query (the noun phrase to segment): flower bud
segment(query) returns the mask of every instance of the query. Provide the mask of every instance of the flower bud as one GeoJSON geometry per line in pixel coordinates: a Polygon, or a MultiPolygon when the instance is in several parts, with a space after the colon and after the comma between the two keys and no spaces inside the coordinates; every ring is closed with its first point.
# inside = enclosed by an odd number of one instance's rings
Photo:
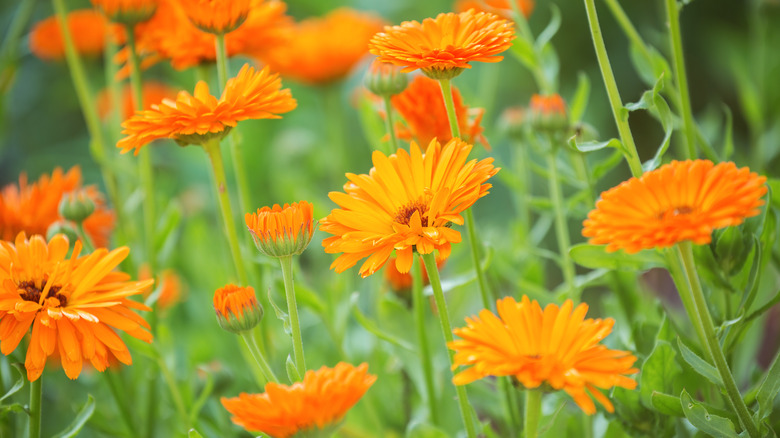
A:
{"type": "Polygon", "coordinates": [[[110,21],[130,26],[147,21],[153,16],[156,11],[159,0],[126,0],[122,1],[108,0],[91,0],[92,4],[102,12],[110,21]]]}
{"type": "Polygon", "coordinates": [[[514,140],[522,140],[528,123],[528,117],[527,110],[522,107],[510,107],[505,109],[501,115],[499,122],[499,128],[510,138],[514,140]]]}
{"type": "Polygon", "coordinates": [[[59,212],[60,216],[67,220],[80,224],[82,222],[93,213],[96,207],[94,201],[87,195],[85,191],[77,191],[64,194],[59,205],[59,212]]]}
{"type": "Polygon", "coordinates": [[[385,63],[375,59],[364,76],[364,86],[373,93],[381,97],[389,97],[400,93],[405,90],[408,84],[408,78],[407,74],[401,72],[401,67],[389,63],[385,63]]]}
{"type": "Polygon", "coordinates": [[[277,204],[272,207],[264,207],[255,213],[246,213],[245,218],[246,224],[259,251],[269,256],[278,258],[301,254],[307,247],[313,235],[313,226],[314,226],[312,205],[304,200],[297,203],[285,204],[282,208],[277,204]]]}
{"type": "Polygon", "coordinates": [[[69,242],[73,243],[79,240],[79,235],[77,230],[73,223],[64,220],[60,220],[53,223],[48,227],[46,235],[47,236],[47,240],[51,240],[54,236],[58,234],[62,234],[66,236],[69,242]]]}
{"type": "Polygon", "coordinates": [[[711,245],[715,258],[723,271],[729,275],[735,275],[744,265],[753,247],[753,239],[751,233],[743,227],[735,226],[731,226],[721,230],[718,230],[714,233],[711,245]]]}
{"type": "Polygon", "coordinates": [[[556,132],[567,131],[569,128],[569,121],[565,103],[559,94],[553,94],[549,96],[543,96],[535,94],[531,97],[530,107],[531,123],[535,130],[546,132],[556,132]]]}
{"type": "Polygon", "coordinates": [[[233,333],[239,334],[252,329],[259,324],[263,316],[263,308],[257,301],[254,289],[251,287],[241,287],[231,284],[229,284],[215,291],[214,298],[214,307],[219,325],[224,329],[233,333]]]}

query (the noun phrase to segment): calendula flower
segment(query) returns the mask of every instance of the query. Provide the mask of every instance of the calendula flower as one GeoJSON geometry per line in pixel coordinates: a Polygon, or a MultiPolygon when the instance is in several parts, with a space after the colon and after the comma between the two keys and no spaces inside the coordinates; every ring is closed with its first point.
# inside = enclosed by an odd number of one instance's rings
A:
{"type": "Polygon", "coordinates": [[[216,290],[213,299],[214,307],[219,325],[226,330],[235,333],[241,333],[253,329],[261,320],[263,316],[263,308],[257,301],[254,289],[251,287],[241,287],[231,284],[216,290]]]}
{"type": "MultiPolygon", "coordinates": [[[[67,14],[67,21],[73,43],[77,52],[85,56],[99,56],[103,54],[107,36],[110,30],[116,39],[120,40],[122,34],[120,28],[110,24],[104,16],[98,12],[91,9],[73,10],[67,14]]],[[[40,59],[48,61],[65,59],[65,44],[57,16],[51,16],[35,24],[30,33],[29,42],[31,52],[40,59]]]]}
{"type": "Polygon", "coordinates": [[[25,173],[20,174],[19,184],[9,184],[0,190],[0,239],[11,241],[22,231],[31,234],[45,235],[50,226],[64,219],[59,212],[59,206],[65,194],[80,191],[95,204],[95,210],[84,219],[83,225],[86,233],[96,247],[107,247],[115,222],[115,214],[106,207],[102,196],[93,185],[82,187],[81,174],[79,167],[73,167],[67,173],[58,167],[49,175],[44,174],[35,182],[29,184],[25,173]]]}
{"type": "Polygon", "coordinates": [[[333,210],[320,224],[320,229],[334,235],[322,241],[326,253],[342,253],[330,266],[339,273],[353,266],[361,259],[367,258],[360,269],[360,276],[366,277],[382,267],[395,250],[398,272],[408,272],[412,264],[414,250],[423,255],[438,250],[440,258],[448,258],[452,243],[461,242],[461,234],[450,225],[465,223],[460,213],[487,194],[491,185],[485,182],[499,171],[492,164],[493,158],[466,161],[473,146],[455,137],[443,146],[436,140],[430,142],[424,155],[414,141],[410,146],[410,152],[401,149],[388,157],[376,150],[372,157],[374,167],[366,174],[346,174],[349,181],[343,186],[346,193],[331,192],[328,197],[342,208],[333,210]]]}
{"type": "Polygon", "coordinates": [[[278,114],[290,111],[296,107],[296,102],[291,95],[289,89],[281,89],[281,82],[277,74],[270,74],[267,67],[258,72],[246,63],[236,77],[229,79],[219,100],[210,94],[207,82],[201,81],[196,85],[194,95],[181,91],[174,102],[167,99],[157,105],[153,105],[152,109],[139,112],[122,124],[126,137],[120,140],[117,145],[125,153],[134,149],[136,155],[142,146],[158,138],[171,138],[184,145],[191,144],[201,144],[214,138],[222,138],[240,121],[250,119],[281,118],[278,114]]]}
{"type": "Polygon", "coordinates": [[[178,0],[187,16],[194,25],[202,31],[214,34],[226,34],[236,29],[244,23],[253,5],[252,0],[178,0]]]}
{"type": "Polygon", "coordinates": [[[91,3],[103,13],[110,21],[128,25],[132,25],[149,20],[154,15],[159,0],[91,0],[91,3]]]}
{"type": "Polygon", "coordinates": [[[363,363],[357,367],[341,362],[333,368],[323,367],[316,371],[307,371],[302,381],[289,386],[275,383],[267,383],[263,394],[252,394],[242,393],[236,398],[221,398],[222,405],[233,415],[232,421],[249,431],[265,433],[273,438],[281,438],[311,436],[328,436],[337,429],[341,421],[351,407],[355,405],[375,381],[377,376],[369,374],[367,364],[363,363]]]}
{"type": "Polygon", "coordinates": [[[531,124],[537,129],[545,131],[561,131],[569,128],[569,122],[566,108],[566,104],[562,97],[556,93],[546,96],[536,94],[532,95],[529,108],[531,119],[531,124]]]}
{"type": "Polygon", "coordinates": [[[368,52],[368,40],[385,25],[383,20],[375,15],[346,8],[339,8],[320,18],[311,18],[298,23],[291,32],[293,37],[259,57],[283,76],[308,84],[322,84],[342,79],[368,52]]]}
{"type": "Polygon", "coordinates": [[[142,293],[152,285],[153,281],[129,281],[129,275],[113,270],[129,255],[129,249],[124,247],[111,251],[100,249],[88,255],[80,256],[81,242],[76,242],[72,255],[68,258],[69,242],[64,235],[56,235],[47,243],[41,235],[34,235],[28,240],[25,233],[19,233],[14,244],[4,241],[0,242],[0,351],[6,355],[11,354],[32,327],[25,362],[28,379],[33,381],[39,378],[44,368],[47,357],[58,351],[66,375],[72,379],[78,378],[84,361],[90,362],[99,371],[105,370],[112,358],[129,366],[133,361],[126,346],[114,329],[122,330],[131,336],[147,342],[152,339],[148,324],[132,310],[151,310],[127,297],[142,293]]]}
{"type": "Polygon", "coordinates": [[[572,300],[566,300],[561,307],[550,303],[543,311],[537,301],[530,302],[527,296],[523,296],[520,303],[510,296],[497,301],[498,316],[487,310],[482,310],[478,317],[466,318],[467,327],[454,329],[453,333],[461,338],[448,344],[455,353],[453,367],[464,366],[470,367],[455,375],[453,382],[459,386],[489,376],[512,376],[528,390],[545,385],[555,390],[562,390],[569,394],[586,414],[595,414],[595,406],[588,393],[610,412],[614,411],[612,404],[598,389],[608,390],[616,386],[634,390],[637,382],[626,376],[639,371],[632,367],[637,358],[627,351],[612,350],[598,343],[610,333],[614,324],[614,319],[584,319],[589,306],[583,303],[574,308],[572,300]]]}
{"type": "Polygon", "coordinates": [[[470,10],[459,14],[451,13],[441,13],[435,18],[426,18],[422,23],[415,21],[404,22],[400,25],[385,27],[384,31],[375,35],[368,44],[370,52],[378,56],[381,61],[403,66],[405,72],[421,69],[425,74],[435,79],[449,79],[457,75],[465,68],[470,68],[470,62],[498,62],[503,58],[497,55],[511,47],[514,36],[513,23],[492,14],[470,10]]]}
{"type": "Polygon", "coordinates": [[[258,209],[256,213],[246,213],[245,218],[246,224],[259,251],[271,257],[283,257],[300,254],[306,249],[313,235],[314,225],[312,205],[304,200],[297,203],[286,204],[282,207],[277,204],[272,207],[265,207],[258,209]]]}
{"type": "MultiPolygon", "coordinates": [[[[159,104],[166,99],[175,99],[177,94],[176,90],[163,83],[157,82],[145,82],[142,86],[144,109],[151,109],[152,105],[159,104]]],[[[129,83],[120,91],[120,115],[122,121],[131,118],[135,113],[135,109],[133,101],[133,91],[129,83]]],[[[114,108],[109,89],[102,89],[98,95],[96,101],[99,116],[104,120],[109,117],[114,108]]]]}
{"type": "MultiPolygon", "coordinates": [[[[146,300],[154,291],[157,295],[156,302],[156,308],[163,311],[172,307],[182,300],[183,290],[182,280],[175,270],[171,269],[164,269],[160,275],[159,287],[154,290],[148,290],[143,296],[146,300]]],[[[152,278],[150,269],[148,264],[143,264],[139,270],[138,280],[144,280],[152,278]]]]}
{"type": "Polygon", "coordinates": [[[512,19],[513,8],[511,2],[515,2],[518,8],[527,19],[530,16],[534,8],[534,0],[459,0],[455,2],[454,8],[455,12],[463,12],[472,9],[489,13],[495,14],[507,19],[512,19]]]}
{"type": "Polygon", "coordinates": [[[630,254],[645,249],[669,247],[681,241],[691,241],[697,244],[710,243],[712,230],[740,224],[745,218],[757,215],[763,202],[762,197],[767,191],[764,177],[752,172],[746,167],[739,169],[731,162],[715,164],[707,160],[676,161],[644,174],[639,178],[633,178],[601,194],[601,198],[584,222],[583,234],[593,244],[607,244],[607,251],[624,250],[630,254]]]}

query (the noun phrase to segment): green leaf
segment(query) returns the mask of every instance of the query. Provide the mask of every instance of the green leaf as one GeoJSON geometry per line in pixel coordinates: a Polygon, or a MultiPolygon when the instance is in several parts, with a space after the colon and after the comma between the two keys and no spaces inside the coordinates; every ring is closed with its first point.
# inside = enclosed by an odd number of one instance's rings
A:
{"type": "Polygon", "coordinates": [[[291,356],[288,354],[285,365],[287,374],[289,381],[293,384],[302,380],[302,378],[299,373],[295,364],[291,356]]]}
{"type": "Polygon", "coordinates": [[[723,383],[719,373],[715,367],[707,362],[687,347],[678,336],[677,342],[682,356],[686,363],[688,363],[697,373],[706,378],[711,382],[722,387],[723,383]]]}
{"type": "Polygon", "coordinates": [[[188,438],[202,438],[202,436],[197,430],[193,428],[194,429],[190,429],[188,433],[188,438]]]}
{"type": "Polygon", "coordinates": [[[675,361],[676,353],[670,342],[659,340],[652,352],[642,366],[639,384],[640,399],[643,405],[649,408],[653,408],[652,399],[653,392],[667,392],[672,390],[674,381],[682,372],[682,367],[675,361]]]}
{"type": "Polygon", "coordinates": [[[157,252],[169,253],[176,245],[177,237],[181,228],[182,213],[181,206],[176,202],[169,202],[165,210],[157,221],[155,233],[155,239],[154,244],[157,252]]]}
{"type": "Polygon", "coordinates": [[[639,101],[627,104],[624,108],[628,111],[634,111],[642,109],[646,110],[661,122],[665,134],[661,144],[657,150],[653,158],[643,164],[643,170],[648,171],[653,170],[659,166],[662,161],[664,154],[670,145],[671,137],[675,125],[674,116],[665,100],[660,93],[663,88],[664,80],[664,73],[658,79],[652,89],[644,92],[639,101]]]}
{"type": "Polygon", "coordinates": [[[680,398],[667,394],[655,391],[652,391],[651,398],[652,407],[661,414],[679,417],[683,417],[684,413],[681,405],[680,398]]]}
{"type": "Polygon", "coordinates": [[[530,70],[536,69],[539,64],[536,55],[533,44],[519,34],[514,41],[511,49],[511,53],[530,70]]]}
{"type": "Polygon", "coordinates": [[[8,412],[25,413],[29,414],[29,413],[25,407],[19,403],[14,403],[10,405],[4,405],[0,406],[0,415],[3,415],[8,412]]]}
{"type": "Polygon", "coordinates": [[[623,162],[624,155],[621,150],[616,150],[608,157],[600,161],[592,167],[592,180],[597,181],[601,179],[607,172],[615,168],[619,164],[623,162]]]}
{"type": "Polygon", "coordinates": [[[780,390],[780,355],[777,355],[774,360],[758,390],[757,399],[759,406],[759,410],[758,417],[759,421],[769,416],[773,409],[774,400],[780,390]]]}
{"type": "Polygon", "coordinates": [[[570,120],[577,122],[581,120],[588,103],[590,91],[590,82],[588,76],[582,72],[578,72],[578,78],[577,87],[573,96],[571,99],[569,107],[570,120]]]}
{"type": "Polygon", "coordinates": [[[62,432],[53,438],[69,438],[77,436],[80,431],[95,411],[95,404],[94,399],[91,394],[88,396],[88,400],[68,427],[62,432]]]}
{"type": "Polygon", "coordinates": [[[410,351],[415,351],[414,347],[408,342],[382,330],[372,321],[367,318],[360,310],[357,303],[359,295],[356,291],[352,295],[350,300],[352,313],[358,322],[367,330],[379,338],[392,344],[410,351]]]}
{"type": "Polygon", "coordinates": [[[364,136],[370,145],[377,147],[383,143],[384,136],[387,134],[386,125],[381,117],[377,108],[374,103],[365,95],[361,95],[358,104],[358,115],[364,136]]]}
{"type": "Polygon", "coordinates": [[[571,147],[581,152],[591,152],[599,150],[606,148],[614,148],[622,151],[623,147],[622,143],[617,139],[613,138],[609,140],[605,141],[589,141],[581,143],[577,142],[577,136],[572,136],[568,142],[571,147]]]}
{"type": "Polygon", "coordinates": [[[702,404],[695,402],[685,390],[683,390],[680,397],[681,404],[683,412],[692,425],[701,431],[716,438],[739,438],[732,421],[726,418],[710,414],[702,404]]]}
{"type": "Polygon", "coordinates": [[[278,306],[277,306],[272,297],[271,290],[269,287],[267,295],[269,302],[274,310],[277,318],[283,322],[284,331],[288,336],[292,336],[292,332],[290,318],[288,314],[278,306]]]}
{"type": "Polygon", "coordinates": [[[561,24],[561,13],[559,8],[555,4],[551,4],[550,7],[552,15],[551,20],[542,32],[538,36],[534,45],[536,49],[541,52],[559,29],[561,24]]]}
{"type": "Polygon", "coordinates": [[[633,271],[638,270],[645,270],[654,267],[659,267],[664,266],[664,259],[654,250],[646,250],[633,254],[628,254],[621,250],[613,252],[606,252],[606,246],[601,245],[579,244],[573,246],[569,252],[575,263],[587,268],[594,269],[629,270],[633,271]]]}
{"type": "Polygon", "coordinates": [[[19,363],[13,363],[11,364],[20,376],[17,379],[11,387],[0,399],[2,401],[20,390],[24,385],[25,381],[26,371],[23,365],[19,363]]]}

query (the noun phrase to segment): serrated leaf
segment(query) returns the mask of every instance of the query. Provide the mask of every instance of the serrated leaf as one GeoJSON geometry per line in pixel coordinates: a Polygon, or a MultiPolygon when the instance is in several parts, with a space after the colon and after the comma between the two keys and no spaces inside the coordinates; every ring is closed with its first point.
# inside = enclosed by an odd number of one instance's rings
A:
{"type": "Polygon", "coordinates": [[[672,390],[675,379],[682,373],[682,369],[675,359],[676,353],[671,344],[667,341],[659,340],[654,349],[642,366],[641,371],[639,385],[640,397],[642,404],[649,408],[652,408],[652,394],[655,392],[667,392],[672,390]]]}
{"type": "Polygon", "coordinates": [[[715,367],[707,362],[687,347],[678,336],[677,342],[683,359],[700,375],[706,378],[711,382],[722,387],[723,383],[719,373],[715,367]]]}
{"type": "Polygon", "coordinates": [[[88,398],[85,404],[80,410],[72,422],[64,431],[59,434],[54,436],[54,438],[71,438],[77,436],[80,431],[95,411],[95,404],[94,399],[91,394],[88,394],[88,398]]]}
{"type": "Polygon", "coordinates": [[[0,398],[0,402],[17,392],[23,387],[26,380],[26,371],[23,365],[19,363],[12,363],[13,368],[16,370],[19,375],[17,379],[8,391],[0,398]]]}
{"type": "Polygon", "coordinates": [[[680,397],[681,405],[685,416],[693,426],[699,430],[716,438],[739,438],[732,421],[726,418],[710,414],[702,404],[695,402],[685,390],[683,390],[680,397]]]}
{"type": "Polygon", "coordinates": [[[367,318],[360,310],[357,303],[359,294],[356,292],[352,294],[350,301],[352,313],[356,320],[367,330],[379,338],[401,348],[411,351],[415,351],[414,347],[404,340],[382,330],[372,321],[367,318]]]}
{"type": "Polygon", "coordinates": [[[628,254],[621,250],[613,252],[606,252],[606,246],[601,245],[581,244],[576,244],[568,252],[576,264],[592,269],[629,270],[645,270],[654,267],[659,267],[664,266],[664,261],[657,251],[651,250],[646,250],[638,252],[634,254],[628,254]]]}

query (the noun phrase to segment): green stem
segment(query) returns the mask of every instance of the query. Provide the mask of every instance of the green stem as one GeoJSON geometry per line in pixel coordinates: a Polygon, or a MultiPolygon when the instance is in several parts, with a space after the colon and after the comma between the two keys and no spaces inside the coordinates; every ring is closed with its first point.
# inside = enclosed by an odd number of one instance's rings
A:
{"type": "Polygon", "coordinates": [[[42,402],[42,376],[39,376],[36,380],[30,382],[30,396],[28,438],[40,438],[41,434],[42,402]]]}
{"type": "Polygon", "coordinates": [[[394,127],[393,110],[391,103],[391,96],[384,96],[383,100],[386,114],[385,122],[388,133],[390,137],[390,145],[392,149],[388,152],[391,154],[394,153],[399,149],[399,145],[398,141],[394,127]]]}
{"type": "Polygon", "coordinates": [[[535,43],[535,39],[533,35],[527,19],[520,9],[519,2],[514,0],[509,2],[511,4],[514,14],[514,19],[520,34],[521,38],[526,39],[533,49],[533,54],[536,62],[532,65],[524,63],[530,70],[539,89],[543,94],[548,95],[555,92],[555,88],[552,83],[548,80],[542,68],[541,61],[541,54],[539,49],[535,43]]]}
{"type": "Polygon", "coordinates": [[[279,383],[279,381],[258,347],[253,329],[245,332],[241,333],[241,337],[261,370],[266,380],[269,382],[279,383]]]}
{"type": "Polygon", "coordinates": [[[696,131],[693,118],[684,59],[679,17],[679,8],[677,4],[677,0],[666,0],[667,19],[670,29],[671,47],[673,55],[673,64],[677,81],[681,103],[681,109],[687,148],[682,149],[682,156],[687,159],[696,158],[696,131]]]}
{"type": "Polygon", "coordinates": [[[423,264],[422,260],[418,260],[416,264],[417,268],[416,272],[412,276],[412,299],[420,353],[420,358],[424,376],[426,393],[425,396],[428,403],[430,417],[432,425],[440,425],[437,404],[435,389],[433,381],[433,368],[431,354],[425,324],[425,309],[428,304],[423,293],[423,264]]]}
{"type": "MultiPolygon", "coordinates": [[[[448,356],[450,367],[454,365],[454,351],[450,349],[448,345],[453,341],[453,335],[446,302],[441,284],[438,270],[433,252],[421,255],[426,268],[433,291],[436,304],[441,325],[448,351],[448,356]]],[[[461,415],[469,438],[476,438],[477,435],[472,414],[472,408],[469,402],[465,386],[461,385],[455,385],[461,415]]]]}
{"type": "Polygon", "coordinates": [[[83,225],[83,222],[81,222],[76,224],[77,231],[79,235],[79,239],[81,240],[84,250],[88,253],[92,253],[95,249],[93,244],[83,225]]]}
{"type": "Polygon", "coordinates": [[[188,415],[181,392],[173,375],[167,365],[164,358],[158,353],[157,362],[159,368],[166,383],[169,388],[175,409],[186,431],[191,427],[188,415]]]}
{"type": "Polygon", "coordinates": [[[227,53],[224,34],[217,34],[215,37],[216,60],[218,77],[220,91],[223,91],[228,79],[227,53]]]}
{"type": "Polygon", "coordinates": [[[607,92],[610,104],[617,127],[623,146],[623,152],[631,170],[633,176],[638,177],[642,175],[643,171],[641,163],[628,122],[628,114],[623,105],[619,93],[614,75],[612,71],[599,23],[595,7],[594,0],[584,0],[588,18],[590,30],[600,68],[607,92]]]}
{"type": "Polygon", "coordinates": [[[505,411],[505,415],[509,426],[509,432],[511,436],[518,436],[519,428],[521,423],[517,417],[517,413],[518,409],[515,402],[514,394],[516,391],[511,382],[510,377],[504,376],[502,377],[498,377],[498,381],[503,395],[503,406],[505,411]]]}
{"type": "Polygon", "coordinates": [[[2,85],[10,85],[10,77],[3,78],[2,75],[6,75],[6,69],[11,62],[17,62],[18,54],[19,39],[30,21],[35,8],[36,0],[22,0],[19,4],[6,34],[0,47],[0,93],[4,93],[8,91],[1,88],[2,85]],[[8,79],[8,83],[1,82],[8,79]]]}
{"type": "Polygon", "coordinates": [[[524,410],[525,421],[524,428],[524,438],[537,438],[538,434],[538,426],[542,411],[541,410],[542,406],[541,403],[543,394],[541,390],[535,389],[526,389],[525,405],[524,410]]]}
{"type": "Polygon", "coordinates": [[[448,120],[450,125],[451,131],[453,137],[461,138],[456,112],[455,111],[450,79],[439,79],[439,82],[448,116],[448,120]]]}
{"type": "Polygon", "coordinates": [[[295,294],[293,279],[292,256],[287,256],[279,258],[282,270],[286,297],[287,301],[293,340],[293,349],[296,368],[302,378],[305,374],[306,370],[303,346],[295,294]]]}
{"type": "Polygon", "coordinates": [[[247,274],[241,256],[240,248],[232,213],[229,195],[227,188],[227,182],[218,139],[214,139],[204,143],[203,147],[209,157],[214,176],[215,187],[230,249],[239,281],[243,285],[248,284],[247,274]]]}
{"type": "Polygon", "coordinates": [[[548,184],[550,195],[552,199],[555,217],[555,221],[556,237],[561,258],[561,268],[567,289],[568,296],[575,299],[579,299],[575,286],[575,267],[572,259],[569,253],[570,243],[567,220],[565,212],[557,168],[556,155],[557,148],[551,139],[549,151],[547,155],[548,179],[548,184]]]}
{"type": "Polygon", "coordinates": [[[135,420],[133,419],[131,411],[126,402],[127,400],[127,394],[116,381],[117,376],[115,372],[109,369],[102,373],[105,377],[111,393],[116,403],[122,420],[125,426],[130,433],[131,436],[136,436],[135,427],[135,420]]]}
{"type": "Polygon", "coordinates": [[[684,284],[677,284],[680,295],[688,295],[689,299],[693,304],[695,312],[689,313],[689,317],[695,325],[700,325],[703,333],[699,332],[700,340],[709,358],[715,365],[724,384],[728,398],[742,425],[750,437],[760,437],[759,430],[739,391],[717,337],[714,326],[698,276],[692,249],[692,243],[684,240],[676,245],[677,258],[673,260],[680,264],[687,280],[684,284]]]}

